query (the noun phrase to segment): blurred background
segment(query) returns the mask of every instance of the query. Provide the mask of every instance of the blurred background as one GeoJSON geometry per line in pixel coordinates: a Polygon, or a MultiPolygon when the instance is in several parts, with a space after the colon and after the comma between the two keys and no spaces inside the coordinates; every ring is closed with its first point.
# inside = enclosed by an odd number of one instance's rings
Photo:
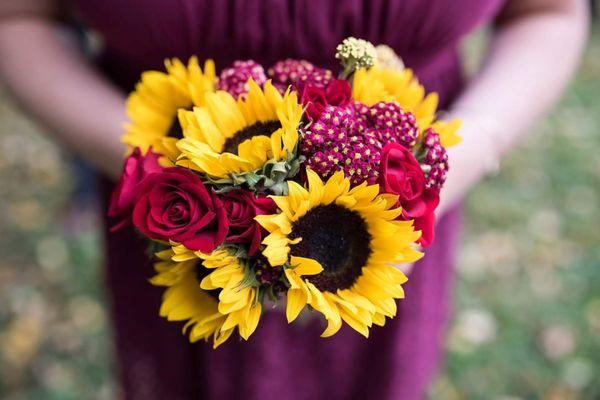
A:
{"type": "MultiPolygon", "coordinates": [[[[529,399],[600,399],[600,24],[596,23],[578,75],[557,108],[535,130],[515,152],[505,159],[498,174],[476,188],[466,203],[466,230],[457,270],[454,318],[446,339],[447,361],[431,390],[431,399],[485,399],[506,400],[529,399]]],[[[113,399],[117,391],[112,374],[111,336],[103,290],[100,220],[92,173],[46,138],[43,131],[19,112],[0,86],[0,399],[113,399]]],[[[479,33],[465,47],[471,69],[481,53],[485,34],[479,33]]]]}

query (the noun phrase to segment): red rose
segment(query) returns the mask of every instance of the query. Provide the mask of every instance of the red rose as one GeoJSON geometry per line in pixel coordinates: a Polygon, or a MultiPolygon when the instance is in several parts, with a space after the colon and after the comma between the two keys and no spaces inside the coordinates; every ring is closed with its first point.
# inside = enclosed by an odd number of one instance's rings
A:
{"type": "Polygon", "coordinates": [[[137,200],[133,214],[133,224],[145,235],[156,240],[167,241],[171,240],[182,244],[187,248],[207,253],[211,252],[223,242],[228,230],[228,222],[226,213],[221,201],[214,192],[209,191],[203,184],[198,176],[188,170],[178,167],[164,169],[163,172],[148,175],[137,188],[137,200]]]}
{"type": "Polygon", "coordinates": [[[326,100],[329,105],[338,106],[343,106],[349,103],[351,99],[352,94],[350,85],[348,81],[344,80],[340,80],[334,79],[328,84],[326,91],[326,100]]]}
{"type": "Polygon", "coordinates": [[[332,80],[329,84],[326,89],[310,85],[306,85],[302,91],[301,102],[306,108],[305,114],[313,121],[318,120],[328,105],[335,106],[342,106],[348,104],[351,99],[351,89],[348,82],[344,80],[332,80]]]}
{"type": "Polygon", "coordinates": [[[262,238],[262,227],[253,219],[258,215],[270,214],[275,213],[276,209],[275,203],[269,197],[255,197],[251,192],[240,190],[235,190],[225,193],[221,198],[224,207],[227,213],[229,224],[229,232],[225,240],[227,243],[244,243],[249,244],[248,255],[254,255],[258,249],[262,238]]]}
{"type": "Polygon", "coordinates": [[[422,237],[418,240],[420,244],[426,247],[430,245],[434,237],[435,210],[439,203],[439,192],[432,188],[427,189],[425,175],[417,161],[409,149],[397,143],[390,143],[385,146],[382,153],[380,183],[385,192],[399,195],[399,204],[403,210],[402,219],[415,219],[415,228],[422,231],[422,237]]]}
{"type": "Polygon", "coordinates": [[[139,148],[135,148],[132,154],[125,160],[120,179],[111,196],[108,212],[108,216],[117,219],[116,223],[111,228],[111,232],[115,232],[129,225],[131,221],[131,216],[135,200],[135,187],[150,173],[160,172],[161,168],[158,163],[159,154],[155,153],[150,149],[146,155],[142,155],[139,148]]]}
{"type": "Polygon", "coordinates": [[[301,102],[306,108],[305,112],[309,119],[315,121],[319,119],[324,110],[327,105],[326,94],[324,89],[314,86],[306,85],[303,90],[301,98],[301,102]]]}

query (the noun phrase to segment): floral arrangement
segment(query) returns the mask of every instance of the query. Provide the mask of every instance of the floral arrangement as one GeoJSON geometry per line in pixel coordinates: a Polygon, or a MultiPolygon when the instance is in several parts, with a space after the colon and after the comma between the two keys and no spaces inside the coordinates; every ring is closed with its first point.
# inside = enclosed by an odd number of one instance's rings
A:
{"type": "Polygon", "coordinates": [[[339,75],[304,60],[285,59],[266,69],[252,60],[235,62],[216,76],[214,62],[207,60],[202,68],[193,56],[186,65],[176,59],[166,61],[166,72],[146,71],[126,104],[130,121],[123,141],[131,148],[108,210],[116,231],[130,224],[151,243],[157,259],[151,284],[165,288],[160,315],[171,321],[183,321],[191,342],[213,339],[215,348],[237,331],[246,341],[258,326],[265,302],[285,300],[286,318],[291,324],[306,307],[323,315],[326,325],[322,337],[334,335],[345,323],[366,337],[374,324],[381,326],[396,314],[396,300],[405,297],[402,286],[408,279],[395,265],[417,261],[434,237],[434,214],[449,165],[445,148],[458,143],[458,121],[447,122],[436,119],[437,94],[429,94],[389,48],[350,37],[338,46],[336,56],[342,67],[339,75]]]}

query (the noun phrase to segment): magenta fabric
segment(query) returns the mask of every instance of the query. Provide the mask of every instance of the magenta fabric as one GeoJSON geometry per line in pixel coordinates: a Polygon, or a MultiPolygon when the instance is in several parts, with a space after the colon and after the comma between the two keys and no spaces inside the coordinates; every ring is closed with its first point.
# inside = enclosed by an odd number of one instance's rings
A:
{"type": "MultiPolygon", "coordinates": [[[[383,328],[374,327],[368,340],[346,327],[329,340],[318,337],[324,325],[318,318],[288,326],[284,314],[278,311],[265,311],[257,330],[248,343],[232,339],[215,351],[205,343],[189,344],[181,332],[181,325],[157,317],[162,289],[151,286],[146,280],[152,275],[151,262],[145,257],[145,244],[130,230],[107,236],[107,278],[115,332],[117,358],[123,397],[129,399],[365,399],[422,399],[440,361],[440,348],[448,313],[452,271],[460,219],[456,210],[439,221],[435,243],[428,249],[426,258],[416,266],[406,286],[406,299],[399,302],[398,316],[383,328]]],[[[105,73],[125,90],[130,90],[143,69],[162,68],[163,58],[176,56],[186,58],[196,53],[201,59],[214,58],[219,68],[225,67],[235,59],[252,59],[267,65],[281,58],[305,58],[321,66],[334,67],[334,48],[343,38],[351,35],[392,46],[416,73],[427,89],[439,92],[442,107],[447,107],[460,91],[462,83],[457,47],[461,38],[480,24],[492,19],[501,7],[502,0],[341,0],[296,0],[213,0],[72,0],[79,17],[102,36],[107,47],[101,63],[105,73]]]]}

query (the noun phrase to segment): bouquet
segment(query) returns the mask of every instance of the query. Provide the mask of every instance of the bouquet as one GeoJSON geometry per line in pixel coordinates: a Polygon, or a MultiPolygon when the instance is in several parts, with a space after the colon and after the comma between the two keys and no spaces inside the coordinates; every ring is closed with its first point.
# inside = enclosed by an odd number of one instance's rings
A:
{"type": "Polygon", "coordinates": [[[366,337],[373,325],[381,326],[396,314],[396,300],[405,297],[402,286],[408,279],[395,265],[417,261],[434,238],[434,214],[449,165],[445,148],[457,143],[459,122],[436,120],[437,94],[429,94],[389,48],[350,37],[338,46],[335,57],[341,62],[340,75],[304,60],[285,59],[266,69],[252,60],[235,62],[217,77],[214,63],[208,59],[202,68],[193,56],[186,65],[176,59],[166,61],[166,72],[146,71],[126,104],[130,121],[123,140],[130,148],[119,183],[113,193],[109,210],[116,231],[130,224],[149,242],[157,260],[151,284],[165,288],[159,314],[171,321],[186,321],[183,329],[192,342],[212,339],[216,348],[237,332],[246,341],[257,328],[265,303],[284,301],[287,320],[291,324],[305,308],[322,315],[325,323],[322,337],[334,335],[345,323],[366,337]]]}

